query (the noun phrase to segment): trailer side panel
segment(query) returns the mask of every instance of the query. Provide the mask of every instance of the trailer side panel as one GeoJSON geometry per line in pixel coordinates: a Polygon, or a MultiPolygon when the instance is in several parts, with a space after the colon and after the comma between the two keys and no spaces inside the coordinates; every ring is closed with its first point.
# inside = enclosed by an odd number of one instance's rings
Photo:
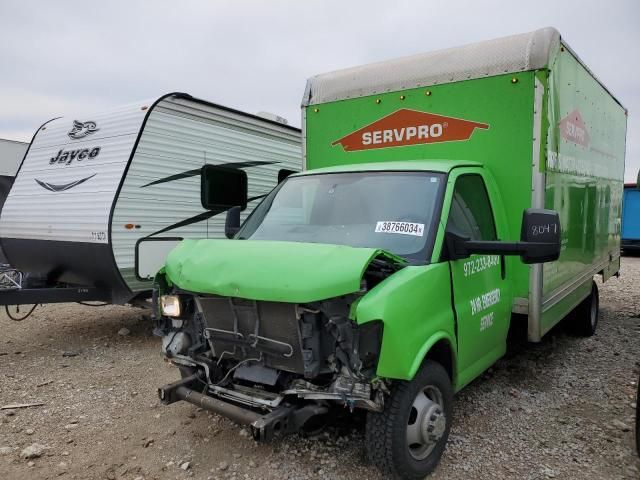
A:
{"type": "MultiPolygon", "coordinates": [[[[201,167],[206,164],[223,165],[244,170],[248,177],[249,197],[254,199],[243,213],[243,220],[264,195],[277,185],[278,173],[282,170],[300,171],[301,165],[300,130],[182,96],[166,97],[154,106],[145,125],[114,207],[111,229],[111,240],[114,258],[121,276],[133,292],[150,289],[154,273],[143,279],[136,270],[136,253],[148,247],[158,250],[163,238],[173,247],[177,238],[224,238],[225,212],[206,211],[201,203],[201,167]],[[136,249],[137,242],[146,238],[150,240],[139,244],[136,249]]],[[[164,255],[158,255],[155,271],[164,264],[164,255]]]]}
{"type": "Polygon", "coordinates": [[[545,207],[559,212],[562,226],[562,252],[559,261],[545,264],[543,268],[543,302],[542,335],[589,293],[592,275],[605,271],[605,278],[617,271],[619,263],[621,207],[623,184],[626,128],[626,111],[575,57],[568,48],[562,47],[550,65],[548,83],[546,169],[545,207]],[[585,295],[574,295],[578,289],[585,295]]]}

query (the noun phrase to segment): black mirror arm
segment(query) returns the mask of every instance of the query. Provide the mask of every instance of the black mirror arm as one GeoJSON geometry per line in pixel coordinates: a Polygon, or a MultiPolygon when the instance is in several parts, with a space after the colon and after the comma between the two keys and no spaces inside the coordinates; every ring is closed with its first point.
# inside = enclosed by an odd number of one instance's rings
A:
{"type": "Polygon", "coordinates": [[[241,206],[234,206],[229,209],[226,216],[225,223],[225,236],[230,239],[236,235],[240,229],[240,218],[241,206]]]}
{"type": "Polygon", "coordinates": [[[456,253],[461,254],[493,254],[508,255],[531,256],[533,257],[544,256],[550,259],[546,261],[556,260],[559,256],[560,250],[558,244],[551,242],[527,242],[523,241],[513,242],[489,241],[478,241],[468,240],[466,241],[456,242],[456,253]],[[557,249],[557,255],[550,255],[549,252],[557,249]]]}
{"type": "Polygon", "coordinates": [[[521,255],[536,249],[537,248],[544,250],[552,247],[556,244],[551,243],[531,242],[524,242],[520,241],[516,242],[486,241],[472,241],[470,240],[465,242],[463,248],[471,253],[478,254],[492,254],[515,255],[521,255]]]}

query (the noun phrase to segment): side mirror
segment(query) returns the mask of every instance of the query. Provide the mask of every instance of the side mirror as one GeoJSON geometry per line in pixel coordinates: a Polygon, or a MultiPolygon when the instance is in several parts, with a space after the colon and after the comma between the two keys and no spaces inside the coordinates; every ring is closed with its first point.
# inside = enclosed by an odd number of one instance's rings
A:
{"type": "Polygon", "coordinates": [[[561,248],[561,232],[559,216],[557,212],[551,210],[541,209],[526,209],[523,215],[521,234],[521,244],[525,245],[525,250],[521,255],[523,262],[527,264],[548,262],[558,260],[561,248]]]}
{"type": "Polygon", "coordinates": [[[224,166],[206,164],[201,168],[201,202],[204,209],[211,210],[219,210],[220,213],[227,209],[239,205],[243,211],[246,207],[248,202],[248,184],[246,172],[241,169],[236,169],[224,166]]]}
{"type": "Polygon", "coordinates": [[[448,231],[445,239],[449,255],[449,259],[454,260],[466,258],[473,254],[519,255],[525,264],[541,263],[554,261],[559,258],[561,247],[561,231],[558,213],[552,210],[540,209],[527,209],[523,214],[521,233],[521,240],[517,242],[487,241],[475,241],[454,232],[448,231]]]}
{"type": "Polygon", "coordinates": [[[240,227],[240,218],[241,206],[234,206],[227,211],[225,223],[225,236],[230,239],[239,231],[240,227]]]}

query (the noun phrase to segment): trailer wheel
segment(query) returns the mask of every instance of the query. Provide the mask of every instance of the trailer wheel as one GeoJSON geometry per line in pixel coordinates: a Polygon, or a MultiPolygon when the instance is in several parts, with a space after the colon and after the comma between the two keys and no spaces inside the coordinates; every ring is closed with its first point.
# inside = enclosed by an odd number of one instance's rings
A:
{"type": "Polygon", "coordinates": [[[598,288],[595,282],[593,282],[592,287],[591,294],[575,309],[573,317],[573,329],[577,335],[588,337],[594,335],[597,328],[599,317],[599,295],[598,288]]]}
{"type": "Polygon", "coordinates": [[[452,416],[453,389],[448,374],[440,364],[427,360],[411,382],[398,382],[392,386],[390,395],[385,404],[384,412],[367,412],[365,442],[368,460],[386,473],[405,479],[422,479],[436,468],[445,448],[450,429],[452,416]]]}

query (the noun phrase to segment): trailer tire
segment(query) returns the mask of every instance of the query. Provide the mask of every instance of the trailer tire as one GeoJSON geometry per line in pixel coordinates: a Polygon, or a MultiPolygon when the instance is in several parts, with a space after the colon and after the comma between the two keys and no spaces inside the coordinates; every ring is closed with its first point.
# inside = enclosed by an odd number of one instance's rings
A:
{"type": "Polygon", "coordinates": [[[397,382],[392,385],[390,395],[386,400],[384,410],[380,412],[367,412],[365,435],[365,443],[368,460],[385,473],[404,479],[422,479],[436,468],[445,449],[451,425],[452,415],[453,391],[450,378],[443,366],[436,362],[427,359],[411,382],[397,382]],[[410,443],[411,439],[415,439],[415,443],[410,443]]]}
{"type": "Polygon", "coordinates": [[[598,326],[599,314],[599,293],[595,280],[592,284],[592,289],[590,295],[578,305],[574,311],[572,326],[575,333],[580,336],[589,337],[594,335],[598,326]]]}

